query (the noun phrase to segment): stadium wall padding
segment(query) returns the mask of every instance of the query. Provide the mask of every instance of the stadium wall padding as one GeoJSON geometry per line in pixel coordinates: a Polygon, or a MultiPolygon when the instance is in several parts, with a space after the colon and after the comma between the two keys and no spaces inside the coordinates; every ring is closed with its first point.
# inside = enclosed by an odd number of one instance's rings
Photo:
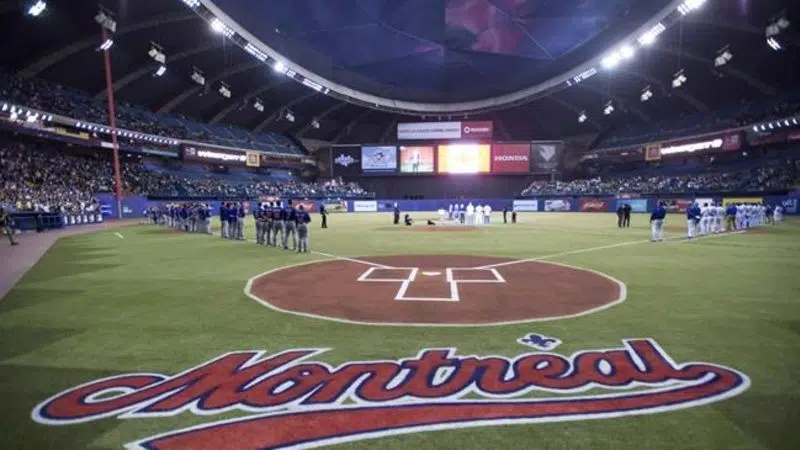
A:
{"type": "MultiPolygon", "coordinates": [[[[620,199],[613,197],[543,197],[520,199],[515,201],[525,201],[527,206],[536,201],[536,212],[554,211],[559,212],[582,212],[591,213],[587,209],[596,212],[615,212],[618,202],[629,203],[636,205],[646,206],[646,210],[637,212],[650,212],[658,200],[695,200],[692,196],[642,197],[638,199],[620,199]],[[591,202],[593,208],[587,208],[587,202],[591,202]]],[[[440,209],[447,209],[450,204],[461,203],[466,204],[470,202],[474,204],[490,205],[494,211],[500,211],[505,207],[512,208],[515,200],[511,198],[461,198],[449,200],[421,200],[369,199],[347,200],[348,211],[373,212],[372,201],[377,212],[392,212],[395,202],[402,212],[434,212],[440,209]]],[[[123,218],[142,218],[146,207],[170,203],[166,200],[152,201],[140,196],[133,196],[122,199],[123,218]]],[[[743,198],[757,199],[770,204],[783,204],[786,215],[796,215],[800,209],[800,192],[787,196],[769,196],[763,197],[752,195],[743,198]]],[[[117,204],[112,194],[100,194],[96,196],[103,206],[103,216],[110,218],[118,217],[117,204]]],[[[732,197],[716,196],[703,196],[719,202],[732,197]]],[[[218,211],[221,201],[208,201],[214,211],[218,211]]],[[[684,214],[675,209],[672,214],[684,214]]],[[[256,204],[254,200],[249,204],[256,204]]]]}

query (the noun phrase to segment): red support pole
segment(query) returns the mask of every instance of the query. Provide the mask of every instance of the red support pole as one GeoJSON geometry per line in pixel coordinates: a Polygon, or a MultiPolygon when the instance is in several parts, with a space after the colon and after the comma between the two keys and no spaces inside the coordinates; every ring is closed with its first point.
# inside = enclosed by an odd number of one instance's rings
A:
{"type": "MultiPolygon", "coordinates": [[[[104,59],[106,86],[108,106],[109,125],[111,130],[111,136],[113,155],[113,163],[115,183],[115,193],[117,202],[118,218],[123,219],[122,200],[122,186],[120,169],[119,152],[115,114],[115,106],[110,57],[109,49],[104,49],[104,59]]],[[[102,43],[108,41],[108,34],[106,28],[101,28],[102,32],[102,43]]]]}

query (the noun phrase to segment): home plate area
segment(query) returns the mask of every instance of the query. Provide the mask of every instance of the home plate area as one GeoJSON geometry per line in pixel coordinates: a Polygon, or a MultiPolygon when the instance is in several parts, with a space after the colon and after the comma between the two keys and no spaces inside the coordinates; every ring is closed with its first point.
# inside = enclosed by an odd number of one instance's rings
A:
{"type": "Polygon", "coordinates": [[[400,301],[435,301],[456,302],[460,300],[459,283],[505,283],[505,280],[496,269],[464,268],[446,268],[442,271],[431,270],[425,271],[417,267],[397,268],[370,267],[358,278],[358,282],[398,283],[398,289],[394,299],[400,301]]]}
{"type": "Polygon", "coordinates": [[[607,308],[624,300],[626,291],[623,283],[609,276],[586,269],[542,261],[517,261],[506,258],[453,255],[406,255],[327,260],[277,269],[250,280],[246,289],[249,296],[274,310],[328,320],[375,325],[484,325],[529,322],[578,316],[607,308]]]}

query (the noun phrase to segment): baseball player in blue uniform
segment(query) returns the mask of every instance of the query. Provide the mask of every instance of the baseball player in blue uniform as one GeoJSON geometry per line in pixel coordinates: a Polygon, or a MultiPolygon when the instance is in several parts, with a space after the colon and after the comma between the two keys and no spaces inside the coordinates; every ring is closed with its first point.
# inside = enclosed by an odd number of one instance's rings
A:
{"type": "Polygon", "coordinates": [[[659,202],[654,209],[651,215],[650,222],[651,222],[652,242],[659,242],[663,241],[663,233],[664,221],[666,217],[666,210],[662,202],[659,202]]]}

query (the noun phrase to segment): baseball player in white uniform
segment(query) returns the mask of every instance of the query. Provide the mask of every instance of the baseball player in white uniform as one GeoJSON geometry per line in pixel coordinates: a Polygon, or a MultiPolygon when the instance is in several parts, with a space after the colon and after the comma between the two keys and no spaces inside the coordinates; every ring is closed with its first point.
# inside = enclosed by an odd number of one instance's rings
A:
{"type": "Polygon", "coordinates": [[[474,221],[474,225],[478,225],[482,224],[483,220],[483,216],[484,210],[483,206],[479,204],[475,208],[474,221]]]}
{"type": "Polygon", "coordinates": [[[475,209],[472,203],[471,202],[467,204],[466,211],[466,215],[465,224],[470,225],[474,223],[474,217],[475,209]]]}
{"type": "Polygon", "coordinates": [[[492,210],[491,206],[487,204],[487,205],[484,206],[484,224],[490,224],[491,220],[491,216],[492,210]]]}
{"type": "Polygon", "coordinates": [[[724,230],[724,224],[723,226],[724,221],[725,211],[724,207],[720,204],[715,206],[715,214],[714,219],[715,233],[722,233],[724,230]]]}
{"type": "Polygon", "coordinates": [[[708,234],[708,230],[710,215],[710,209],[708,203],[705,203],[701,209],[700,233],[701,236],[708,234]]]}
{"type": "Polygon", "coordinates": [[[783,219],[783,206],[779,204],[775,206],[774,213],[773,217],[775,222],[781,222],[783,219]]]}

